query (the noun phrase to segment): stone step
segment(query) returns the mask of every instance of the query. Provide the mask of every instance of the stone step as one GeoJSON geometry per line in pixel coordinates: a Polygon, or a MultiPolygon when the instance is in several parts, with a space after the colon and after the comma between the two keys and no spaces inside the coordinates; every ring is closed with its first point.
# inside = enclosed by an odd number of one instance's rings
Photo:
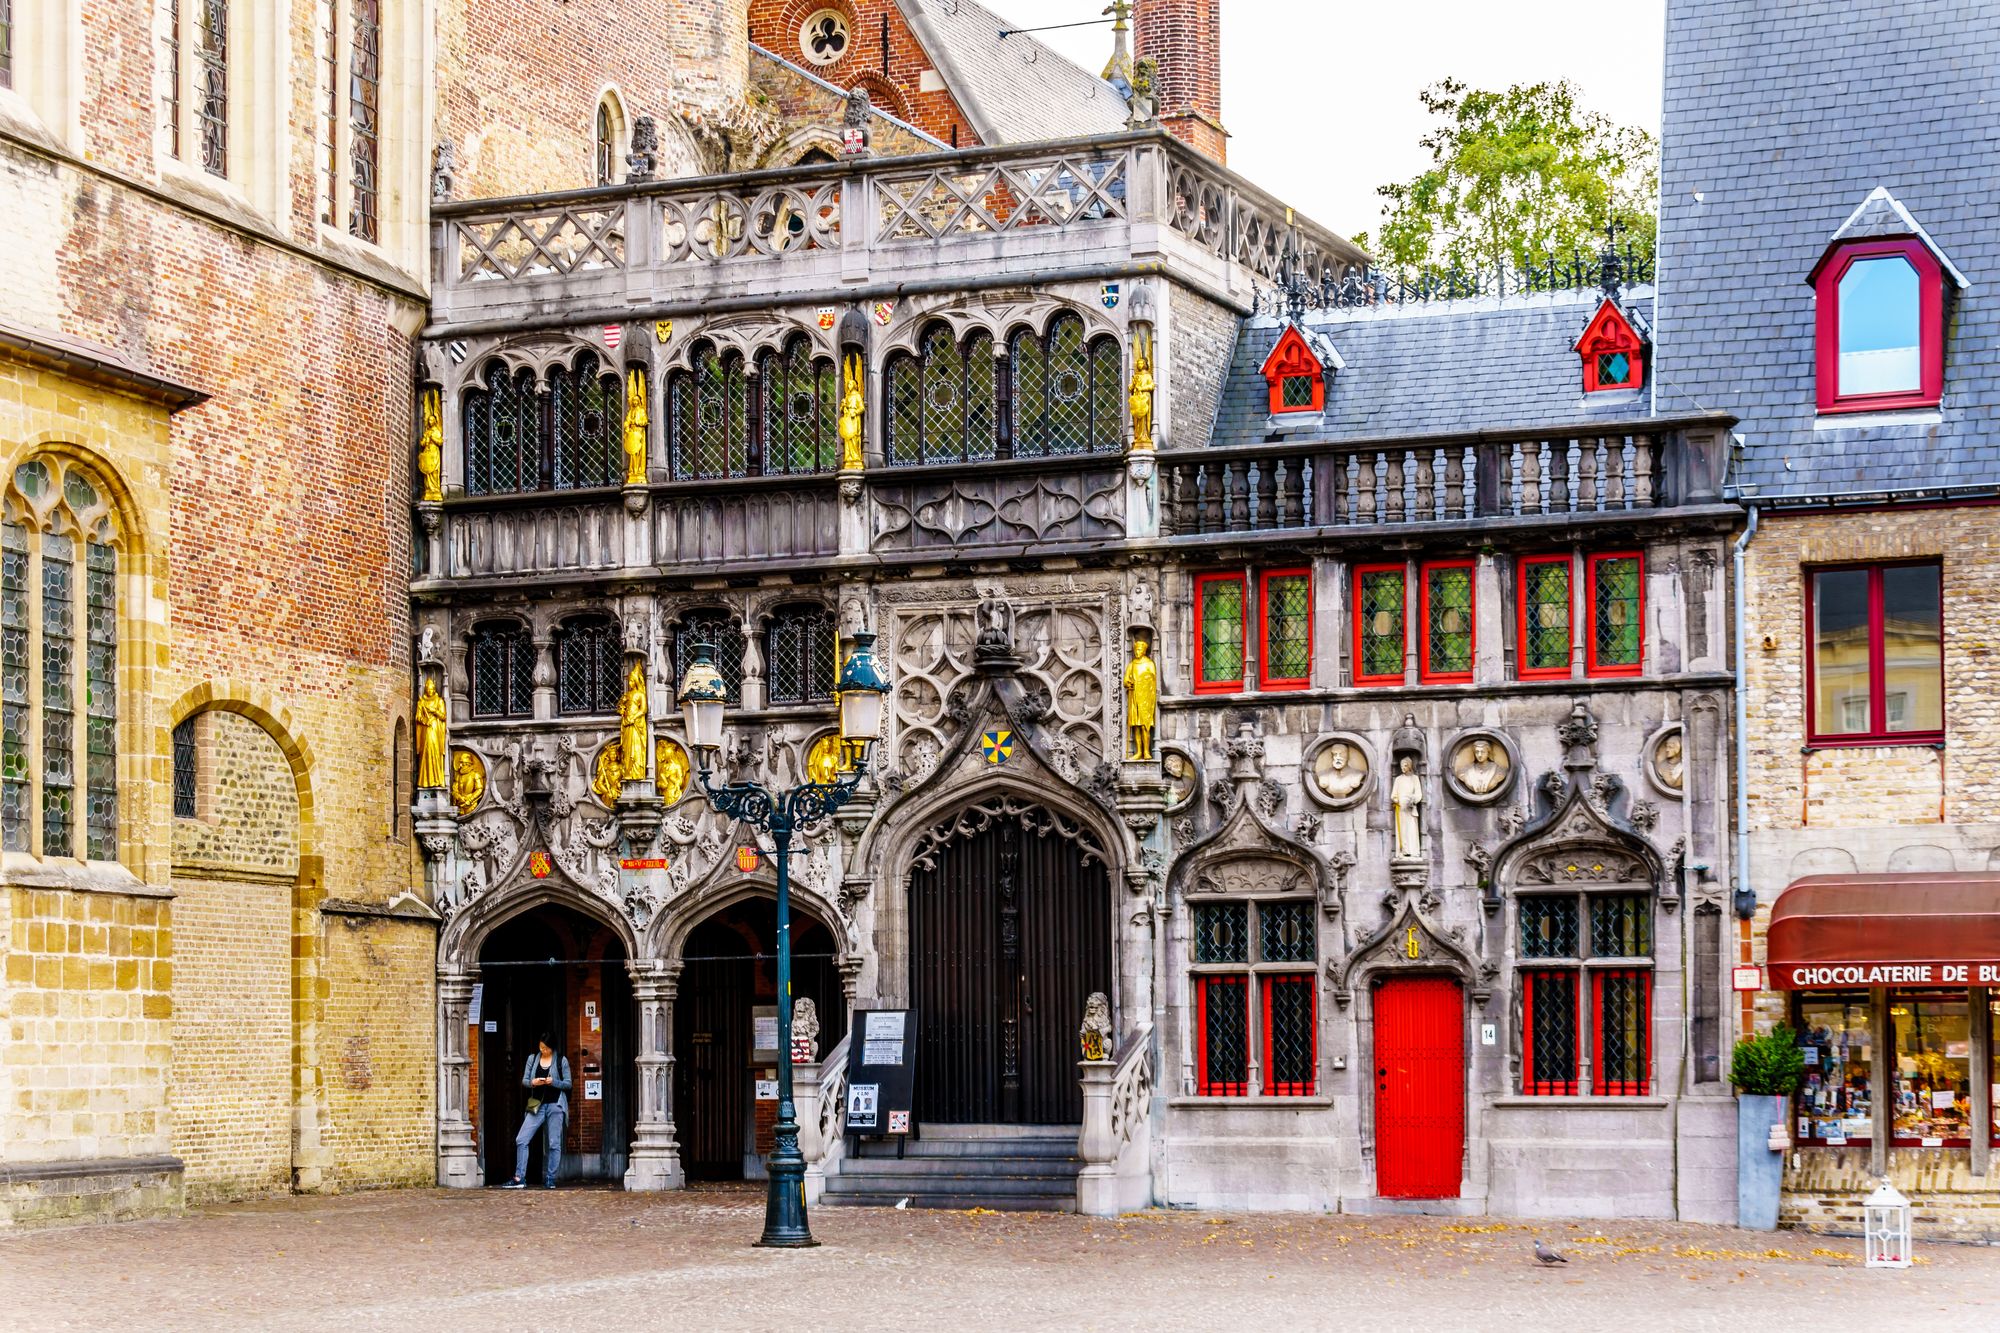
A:
{"type": "Polygon", "coordinates": [[[848,1156],[847,1160],[887,1161],[929,1159],[963,1160],[1024,1159],[1049,1160],[1071,1160],[1077,1157],[1077,1139],[1071,1137],[1066,1139],[967,1140],[914,1140],[904,1145],[900,1157],[895,1144],[868,1140],[860,1141],[857,1152],[848,1156]]]}
{"type": "Polygon", "coordinates": [[[859,1191],[837,1194],[830,1189],[821,1199],[821,1206],[894,1208],[904,1197],[909,1199],[908,1208],[963,1210],[980,1207],[996,1211],[1024,1211],[1069,1212],[1076,1210],[1075,1190],[1028,1194],[993,1194],[982,1192],[912,1194],[908,1191],[859,1191]]]}
{"type": "Polygon", "coordinates": [[[905,1182],[912,1188],[928,1187],[934,1182],[973,1182],[990,1181],[999,1184],[1026,1180],[1055,1187],[1074,1182],[1081,1168],[1072,1166],[1045,1167],[1030,1163],[1010,1163],[972,1171],[950,1161],[938,1160],[920,1163],[884,1164],[844,1163],[839,1171],[827,1178],[830,1187],[837,1181],[854,1182],[872,1187],[891,1188],[894,1182],[905,1182]],[[879,1165],[893,1165],[895,1169],[875,1169],[879,1165]]]}

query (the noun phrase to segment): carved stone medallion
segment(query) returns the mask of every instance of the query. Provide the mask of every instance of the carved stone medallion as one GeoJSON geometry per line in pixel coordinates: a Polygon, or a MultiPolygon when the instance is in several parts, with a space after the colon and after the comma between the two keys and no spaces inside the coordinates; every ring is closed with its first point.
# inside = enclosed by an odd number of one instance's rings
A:
{"type": "Polygon", "coordinates": [[[1162,746],[1161,751],[1162,768],[1168,787],[1166,813],[1177,813],[1191,806],[1198,797],[1202,783],[1199,768],[1195,760],[1187,750],[1178,746],[1162,746]]]}
{"type": "Polygon", "coordinates": [[[1497,803],[1511,789],[1518,766],[1511,742],[1502,733],[1486,730],[1465,732],[1448,745],[1444,776],[1447,789],[1461,802],[1479,805],[1497,803]]]}
{"type": "Polygon", "coordinates": [[[1372,786],[1373,769],[1365,743],[1357,736],[1337,734],[1325,738],[1308,753],[1304,767],[1307,779],[1306,785],[1313,798],[1332,809],[1347,809],[1365,800],[1372,786]]]}
{"type": "Polygon", "coordinates": [[[1680,725],[1676,723],[1660,728],[1646,746],[1646,768],[1649,779],[1662,792],[1677,797],[1682,793],[1685,780],[1684,733],[1680,725]]]}

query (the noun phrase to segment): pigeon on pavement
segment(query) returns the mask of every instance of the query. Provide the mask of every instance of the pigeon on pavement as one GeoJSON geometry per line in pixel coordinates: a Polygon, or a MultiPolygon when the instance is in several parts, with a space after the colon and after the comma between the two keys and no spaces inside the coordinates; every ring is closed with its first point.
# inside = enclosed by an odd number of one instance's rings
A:
{"type": "Polygon", "coordinates": [[[1534,1243],[1534,1253],[1539,1262],[1545,1266],[1557,1264],[1566,1264],[1567,1260],[1564,1256],[1548,1247],[1541,1239],[1537,1238],[1534,1243]]]}

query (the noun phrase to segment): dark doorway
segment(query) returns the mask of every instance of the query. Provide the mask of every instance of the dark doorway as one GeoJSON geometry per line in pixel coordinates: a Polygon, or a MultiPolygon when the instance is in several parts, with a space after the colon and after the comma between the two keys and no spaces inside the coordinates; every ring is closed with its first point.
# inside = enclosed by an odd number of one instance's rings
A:
{"type": "Polygon", "coordinates": [[[952,820],[943,839],[928,841],[910,878],[910,947],[918,1055],[915,1100],[918,1122],[1062,1125],[1081,1123],[1076,1031],[1091,991],[1112,992],[1110,893],[1104,858],[1086,833],[1038,808],[1007,805],[977,808],[952,820]]]}
{"type": "MultiPolygon", "coordinates": [[[[487,940],[480,954],[480,1004],[474,1114],[487,1183],[497,1185],[513,1176],[515,1145],[528,1094],[519,1079],[541,1032],[554,1032],[570,1063],[573,1079],[559,1180],[621,1182],[627,1164],[637,1091],[633,1077],[635,1016],[622,941],[611,928],[578,912],[544,905],[500,925],[487,940]]],[[[542,1151],[539,1139],[531,1151],[528,1180],[541,1181],[542,1151]]]]}
{"type": "MultiPolygon", "coordinates": [[[[674,1022],[674,1101],[676,1130],[683,1166],[690,1180],[723,1180],[762,1176],[761,1156],[770,1150],[777,1102],[757,1096],[759,1083],[777,1079],[775,1046],[757,1046],[758,1017],[765,1018],[766,1039],[777,1014],[775,900],[755,897],[722,909],[696,926],[683,946],[674,1022]]],[[[820,1050],[823,1055],[845,1034],[845,1003],[832,934],[822,923],[793,909],[794,995],[812,998],[821,1020],[820,1050]]]]}

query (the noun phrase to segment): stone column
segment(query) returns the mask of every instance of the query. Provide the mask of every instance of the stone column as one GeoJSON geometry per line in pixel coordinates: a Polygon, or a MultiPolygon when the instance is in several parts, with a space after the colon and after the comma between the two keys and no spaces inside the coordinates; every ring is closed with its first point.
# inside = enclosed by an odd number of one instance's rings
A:
{"type": "Polygon", "coordinates": [[[469,1085],[471,1061],[468,1049],[471,996],[479,973],[440,967],[438,974],[439,1011],[438,1016],[439,1080],[438,1095],[438,1185],[449,1188],[475,1188],[484,1184],[474,1127],[470,1119],[469,1085]]]}
{"type": "Polygon", "coordinates": [[[549,720],[557,716],[556,679],[553,638],[548,633],[538,633],[532,639],[534,655],[533,674],[533,713],[538,720],[549,720]]]}
{"type": "Polygon", "coordinates": [[[740,626],[744,647],[741,669],[741,707],[746,711],[762,710],[766,702],[766,667],[763,649],[763,638],[758,617],[753,615],[745,617],[740,626]]]}
{"type": "Polygon", "coordinates": [[[676,993],[679,965],[637,960],[628,963],[639,1020],[637,1067],[639,1105],[624,1187],[629,1191],[655,1191],[681,1188],[685,1182],[679,1156],[671,1103],[671,1081],[674,1058],[671,1052],[672,1003],[676,993]]]}
{"type": "Polygon", "coordinates": [[[820,1103],[823,1063],[816,1061],[795,1063],[793,1067],[794,1101],[799,1129],[799,1147],[806,1164],[803,1185],[805,1201],[809,1206],[819,1201],[825,1190],[824,1158],[827,1146],[820,1133],[821,1108],[820,1103]]]}
{"type": "Polygon", "coordinates": [[[1114,1141],[1111,1128],[1111,1107],[1115,1065],[1109,1060],[1078,1062],[1083,1101],[1083,1119],[1077,1152],[1084,1163],[1077,1180],[1077,1206],[1080,1213],[1087,1216],[1114,1216],[1118,1213],[1116,1197],[1116,1162],[1119,1145],[1114,1141]]]}

